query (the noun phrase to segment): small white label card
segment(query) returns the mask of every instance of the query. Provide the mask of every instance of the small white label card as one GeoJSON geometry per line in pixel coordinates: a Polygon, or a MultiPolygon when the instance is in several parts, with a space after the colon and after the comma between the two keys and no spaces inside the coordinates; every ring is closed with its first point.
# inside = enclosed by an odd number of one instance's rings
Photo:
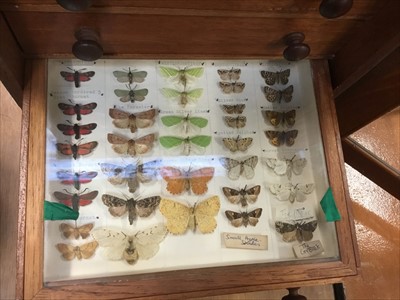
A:
{"type": "Polygon", "coordinates": [[[286,205],[281,205],[276,207],[274,212],[275,216],[275,219],[280,220],[294,220],[305,219],[310,218],[314,216],[313,209],[313,207],[309,206],[302,204],[304,205],[294,205],[290,207],[286,205]]]}
{"type": "Polygon", "coordinates": [[[316,241],[304,242],[302,244],[296,245],[293,246],[293,250],[297,258],[305,258],[315,256],[322,253],[324,250],[322,244],[319,240],[314,240],[316,241]]]}
{"type": "Polygon", "coordinates": [[[268,236],[266,235],[239,234],[237,233],[228,233],[224,232],[226,233],[222,233],[222,238],[226,247],[229,248],[249,249],[258,250],[264,250],[268,249],[268,236]]]}

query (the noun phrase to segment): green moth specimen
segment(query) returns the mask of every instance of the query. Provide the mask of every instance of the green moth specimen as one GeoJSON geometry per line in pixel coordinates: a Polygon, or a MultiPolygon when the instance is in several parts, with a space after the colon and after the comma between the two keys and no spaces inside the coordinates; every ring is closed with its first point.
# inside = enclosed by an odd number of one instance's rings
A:
{"type": "Polygon", "coordinates": [[[159,139],[160,143],[164,148],[168,149],[173,148],[179,146],[183,146],[181,154],[186,155],[190,155],[193,151],[199,153],[204,152],[205,148],[211,143],[211,136],[201,135],[195,135],[197,136],[183,138],[185,137],[167,136],[161,136],[159,139]]]}
{"type": "Polygon", "coordinates": [[[128,85],[127,86],[128,90],[124,90],[118,89],[114,90],[115,95],[119,97],[121,102],[127,102],[129,101],[133,103],[136,101],[143,101],[147,95],[148,93],[148,89],[140,89],[132,88],[130,84],[128,85]]]}
{"type": "Polygon", "coordinates": [[[176,126],[178,125],[182,126],[182,131],[185,133],[189,133],[191,127],[203,128],[207,126],[208,122],[208,120],[204,118],[200,117],[191,116],[190,117],[188,113],[186,117],[182,116],[170,115],[161,117],[161,120],[164,125],[168,127],[176,126]]]}
{"type": "Polygon", "coordinates": [[[147,72],[145,71],[141,71],[133,70],[133,71],[129,68],[128,67],[128,71],[114,71],[113,74],[117,79],[118,82],[127,82],[130,84],[134,83],[132,82],[142,83],[145,79],[147,75],[147,72]]]}
{"type": "Polygon", "coordinates": [[[188,68],[186,67],[182,69],[174,67],[160,66],[160,74],[164,77],[172,80],[173,81],[177,81],[178,83],[183,85],[185,88],[189,80],[193,80],[194,79],[199,78],[203,75],[204,71],[204,67],[196,67],[188,68]]]}
{"type": "Polygon", "coordinates": [[[188,104],[189,100],[191,102],[197,101],[196,100],[202,96],[203,90],[202,88],[198,88],[186,91],[180,91],[175,89],[169,88],[162,88],[161,91],[162,95],[167,98],[172,99],[177,99],[179,103],[182,107],[184,107],[188,104]]]}

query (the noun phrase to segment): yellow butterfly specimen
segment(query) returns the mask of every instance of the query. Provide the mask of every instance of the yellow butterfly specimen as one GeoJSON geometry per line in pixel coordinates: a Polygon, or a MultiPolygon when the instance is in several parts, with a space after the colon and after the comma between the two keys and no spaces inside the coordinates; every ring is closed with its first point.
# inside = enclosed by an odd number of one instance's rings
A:
{"type": "Polygon", "coordinates": [[[245,104],[237,104],[233,105],[222,105],[222,107],[223,111],[229,114],[242,114],[246,106],[245,104]]]}
{"type": "Polygon", "coordinates": [[[234,188],[224,187],[222,189],[224,194],[231,203],[236,204],[240,203],[242,207],[244,207],[248,205],[248,203],[255,203],[260,193],[261,187],[260,185],[257,185],[250,188],[246,189],[247,186],[239,190],[233,189],[234,188]]]}
{"type": "Polygon", "coordinates": [[[208,189],[207,183],[213,178],[214,174],[214,167],[205,167],[200,169],[184,171],[176,168],[167,166],[160,169],[160,173],[163,178],[167,183],[167,187],[166,188],[171,194],[176,195],[183,193],[185,191],[189,192],[192,191],[196,195],[201,195],[206,193],[208,189]]]}
{"type": "Polygon", "coordinates": [[[247,225],[256,226],[262,213],[262,208],[258,208],[254,210],[249,212],[237,212],[231,211],[229,210],[225,211],[225,214],[233,226],[238,227],[243,226],[247,227],[247,225]]]}
{"type": "Polygon", "coordinates": [[[155,121],[154,119],[156,114],[156,110],[152,109],[145,111],[134,113],[133,114],[123,111],[116,109],[109,109],[109,113],[110,117],[114,119],[113,123],[117,128],[128,129],[133,133],[137,131],[138,128],[145,128],[149,127],[153,125],[155,121]]]}
{"type": "Polygon", "coordinates": [[[112,148],[116,153],[121,154],[126,154],[134,157],[139,154],[144,154],[148,152],[152,149],[155,138],[155,134],[149,134],[141,137],[137,139],[129,139],[113,134],[108,133],[107,138],[108,142],[112,144],[112,148]]]}
{"type": "Polygon", "coordinates": [[[264,110],[266,120],[272,125],[276,127],[280,125],[280,124],[285,125],[289,128],[293,126],[295,124],[296,110],[292,110],[285,112],[280,112],[276,111],[266,110],[265,112],[264,110]]]}
{"type": "Polygon", "coordinates": [[[249,137],[245,138],[240,138],[240,136],[237,136],[237,138],[224,138],[222,139],[224,146],[230,150],[231,152],[242,151],[240,152],[245,152],[251,145],[253,141],[253,138],[249,137]]]}
{"type": "Polygon", "coordinates": [[[286,102],[290,102],[292,100],[293,90],[293,85],[289,86],[283,90],[277,90],[270,88],[272,87],[266,86],[264,88],[264,94],[266,98],[269,102],[276,102],[280,103],[282,99],[286,102]]]}
{"type": "Polygon", "coordinates": [[[248,179],[252,179],[253,178],[255,174],[254,170],[258,162],[258,158],[257,156],[253,156],[243,161],[241,161],[225,157],[219,158],[220,162],[224,168],[228,171],[228,177],[233,180],[235,180],[239,179],[240,175],[242,175],[246,178],[248,179]]]}
{"type": "Polygon", "coordinates": [[[226,116],[224,116],[224,121],[227,126],[233,128],[242,128],[246,126],[247,119],[246,116],[240,116],[240,115],[236,117],[226,116]]]}
{"type": "Polygon", "coordinates": [[[265,134],[271,144],[278,147],[285,144],[288,146],[293,146],[293,145],[298,134],[298,130],[291,130],[289,131],[265,131],[265,134]]]}
{"type": "Polygon", "coordinates": [[[76,226],[72,226],[66,223],[61,223],[59,227],[60,230],[65,238],[72,239],[79,239],[80,236],[82,239],[86,239],[90,234],[90,231],[93,229],[94,225],[93,223],[84,224],[84,225],[78,227],[76,226]]]}
{"type": "Polygon", "coordinates": [[[169,232],[173,234],[183,234],[189,229],[194,231],[197,229],[204,234],[213,232],[217,226],[217,222],[215,218],[220,208],[220,201],[218,196],[213,196],[198,203],[191,207],[173,200],[162,198],[160,205],[160,210],[161,212],[167,220],[166,226],[169,232]]]}
{"type": "Polygon", "coordinates": [[[223,82],[219,82],[219,86],[221,89],[223,93],[227,94],[236,93],[242,93],[245,87],[245,83],[243,82],[229,82],[221,81],[223,82]]]}
{"type": "Polygon", "coordinates": [[[231,69],[218,69],[217,72],[222,80],[226,80],[235,81],[240,79],[241,71],[241,69],[232,67],[231,69]]]}
{"type": "Polygon", "coordinates": [[[277,72],[265,71],[261,71],[261,75],[265,80],[266,84],[271,85],[278,84],[282,84],[284,85],[288,83],[288,81],[290,74],[290,69],[288,69],[281,71],[277,72]]]}
{"type": "Polygon", "coordinates": [[[60,243],[56,245],[56,249],[57,248],[59,252],[61,252],[63,258],[67,260],[72,260],[76,257],[79,260],[83,259],[81,258],[87,259],[93,256],[97,247],[98,247],[98,243],[96,241],[92,241],[92,242],[87,243],[80,246],[75,246],[68,244],[60,243]]]}
{"type": "Polygon", "coordinates": [[[117,231],[105,228],[95,229],[92,234],[93,238],[99,243],[100,246],[105,248],[104,256],[110,260],[125,260],[128,264],[133,265],[139,260],[147,260],[155,256],[159,249],[159,245],[164,239],[167,233],[165,226],[161,225],[158,225],[139,231],[132,235],[127,234],[121,231],[117,231]]]}

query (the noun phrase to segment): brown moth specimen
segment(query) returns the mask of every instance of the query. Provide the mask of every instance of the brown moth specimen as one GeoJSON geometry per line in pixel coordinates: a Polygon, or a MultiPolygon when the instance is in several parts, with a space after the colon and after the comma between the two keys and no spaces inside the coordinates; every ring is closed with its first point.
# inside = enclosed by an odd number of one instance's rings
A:
{"type": "Polygon", "coordinates": [[[313,233],[316,229],[318,224],[317,219],[309,222],[294,222],[293,224],[279,221],[275,222],[275,227],[277,232],[282,234],[283,241],[288,242],[292,242],[296,240],[300,243],[304,241],[310,241],[313,237],[313,233]]]}
{"type": "Polygon", "coordinates": [[[248,137],[246,138],[240,138],[238,135],[237,138],[224,138],[222,139],[224,146],[230,150],[232,152],[234,152],[239,151],[244,152],[249,148],[253,141],[253,138],[248,137]]]}
{"type": "Polygon", "coordinates": [[[224,121],[227,126],[233,128],[241,128],[245,127],[247,119],[246,116],[240,116],[234,117],[228,116],[224,116],[224,121]]]}
{"type": "Polygon", "coordinates": [[[109,133],[107,136],[108,142],[112,144],[112,148],[116,153],[121,154],[126,154],[131,156],[135,156],[139,154],[144,154],[148,152],[152,149],[155,138],[155,134],[150,134],[141,137],[137,139],[129,139],[113,134],[109,133]]]}
{"type": "Polygon", "coordinates": [[[227,94],[236,93],[242,93],[245,87],[245,83],[243,82],[218,82],[219,86],[221,89],[223,93],[227,94]]]}
{"type": "Polygon", "coordinates": [[[265,80],[266,84],[271,85],[277,84],[281,84],[285,85],[288,83],[288,79],[290,75],[290,69],[286,69],[286,70],[276,72],[266,71],[261,71],[261,75],[265,80]]]}
{"type": "Polygon", "coordinates": [[[195,195],[201,195],[206,193],[208,189],[207,183],[213,178],[215,169],[212,167],[207,167],[195,170],[184,171],[174,167],[167,166],[160,169],[160,173],[163,178],[167,183],[167,187],[166,188],[171,194],[176,195],[180,194],[186,191],[190,193],[191,190],[195,195]]]}
{"type": "Polygon", "coordinates": [[[137,216],[143,217],[147,217],[151,215],[159,204],[161,199],[159,196],[154,196],[139,200],[132,198],[126,200],[107,194],[103,194],[102,199],[104,205],[108,206],[110,214],[115,217],[120,217],[128,213],[128,219],[131,226],[134,220],[136,220],[137,216]]]}
{"type": "Polygon", "coordinates": [[[264,110],[266,120],[272,125],[275,127],[279,126],[281,124],[282,126],[287,125],[285,126],[289,128],[291,127],[295,124],[296,110],[292,110],[285,112],[280,112],[276,111],[266,110],[265,112],[264,110]]]}
{"type": "Polygon", "coordinates": [[[261,187],[260,185],[256,185],[256,186],[246,189],[247,186],[239,190],[234,189],[227,187],[223,187],[222,189],[224,194],[231,203],[236,204],[240,203],[242,207],[246,206],[250,203],[255,203],[260,193],[261,187]]]}
{"type": "Polygon", "coordinates": [[[204,200],[199,203],[196,203],[192,208],[186,205],[173,200],[162,198],[160,205],[160,211],[167,220],[166,224],[167,230],[173,234],[183,234],[189,229],[193,231],[197,229],[204,234],[213,232],[217,226],[217,222],[215,218],[220,208],[219,196],[214,196],[204,200]]]}
{"type": "Polygon", "coordinates": [[[262,213],[262,208],[258,208],[254,210],[249,212],[237,212],[231,211],[229,210],[225,211],[225,214],[233,226],[238,227],[243,226],[247,227],[247,225],[256,226],[262,213]]]}
{"type": "Polygon", "coordinates": [[[241,69],[231,67],[233,68],[229,69],[218,69],[217,72],[222,80],[226,80],[235,81],[240,79],[241,71],[241,69]]]}
{"type": "Polygon", "coordinates": [[[242,114],[246,106],[245,104],[237,104],[233,105],[222,105],[222,107],[223,111],[229,114],[242,114]]]}
{"type": "Polygon", "coordinates": [[[298,134],[298,130],[291,130],[289,131],[265,131],[265,134],[271,144],[278,147],[282,145],[286,144],[286,146],[292,146],[295,142],[295,140],[298,134]]]}
{"type": "Polygon", "coordinates": [[[292,100],[293,90],[293,85],[291,85],[286,88],[282,90],[277,90],[270,88],[272,87],[266,86],[264,88],[264,94],[266,98],[269,102],[276,102],[280,103],[282,99],[286,102],[290,102],[292,100]]]}
{"type": "Polygon", "coordinates": [[[116,109],[109,109],[109,113],[110,117],[114,119],[113,124],[118,128],[127,129],[129,128],[132,133],[136,132],[138,128],[145,128],[149,127],[153,125],[155,121],[154,119],[156,114],[156,110],[152,109],[132,114],[127,112],[116,109]]]}
{"type": "Polygon", "coordinates": [[[72,226],[66,223],[61,223],[59,227],[60,230],[65,238],[72,239],[79,239],[80,236],[82,239],[86,239],[90,234],[90,231],[93,229],[94,225],[93,223],[84,224],[84,225],[78,227],[76,226],[72,226]]]}
{"type": "Polygon", "coordinates": [[[92,241],[92,242],[87,243],[80,246],[75,246],[68,244],[60,243],[56,245],[56,249],[57,248],[59,252],[61,252],[63,258],[67,260],[74,260],[72,259],[76,258],[79,260],[83,259],[81,258],[87,259],[93,256],[97,247],[98,247],[98,243],[96,241],[92,241]]]}

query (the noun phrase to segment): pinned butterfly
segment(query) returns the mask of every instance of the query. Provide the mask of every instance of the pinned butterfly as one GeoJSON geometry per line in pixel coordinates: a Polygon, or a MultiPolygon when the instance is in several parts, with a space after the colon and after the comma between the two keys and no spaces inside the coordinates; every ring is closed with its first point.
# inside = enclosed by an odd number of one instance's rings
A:
{"type": "Polygon", "coordinates": [[[261,76],[265,79],[265,83],[269,85],[279,84],[286,85],[288,82],[290,74],[290,69],[286,69],[286,70],[276,72],[268,71],[261,71],[261,76]]]}
{"type": "Polygon", "coordinates": [[[94,191],[87,193],[83,194],[86,190],[86,188],[83,192],[79,193],[71,193],[66,190],[63,190],[67,193],[58,192],[60,191],[55,191],[53,194],[56,199],[61,203],[70,207],[75,211],[79,211],[80,206],[86,206],[92,203],[93,200],[97,197],[98,193],[98,191],[94,191]]]}
{"type": "Polygon", "coordinates": [[[295,142],[295,140],[298,134],[298,130],[282,131],[274,131],[268,130],[264,132],[269,141],[271,145],[278,147],[284,145],[289,146],[293,146],[295,142]]]}
{"type": "Polygon", "coordinates": [[[137,216],[142,217],[147,217],[151,215],[159,204],[161,199],[159,196],[155,196],[149,197],[142,199],[138,199],[130,198],[125,200],[115,196],[107,194],[103,194],[102,197],[103,204],[110,208],[108,209],[110,214],[115,217],[120,217],[128,213],[128,219],[131,226],[137,218],[137,216]]]}
{"type": "Polygon", "coordinates": [[[164,125],[168,127],[173,127],[178,126],[182,128],[182,132],[186,133],[186,134],[192,131],[196,131],[196,128],[200,129],[206,127],[209,121],[205,118],[196,116],[190,116],[188,113],[186,116],[170,115],[161,117],[161,120],[164,125]]]}
{"type": "Polygon", "coordinates": [[[182,69],[178,67],[166,66],[160,66],[159,69],[161,76],[162,76],[170,80],[178,83],[183,85],[183,87],[186,87],[189,81],[192,81],[202,76],[204,72],[204,68],[202,67],[185,67],[182,69]]]}
{"type": "Polygon", "coordinates": [[[63,258],[69,261],[75,259],[73,258],[77,258],[78,260],[91,258],[94,254],[99,244],[95,241],[93,241],[79,246],[75,246],[70,244],[66,244],[62,243],[56,244],[56,247],[59,252],[61,252],[63,258]]]}
{"type": "Polygon", "coordinates": [[[231,203],[236,204],[240,203],[242,207],[246,207],[249,204],[255,203],[256,202],[261,190],[261,186],[260,185],[256,185],[250,188],[247,188],[247,186],[239,190],[228,187],[224,187],[222,188],[223,192],[226,197],[231,203]]]}
{"type": "Polygon", "coordinates": [[[68,115],[76,115],[77,120],[79,121],[82,119],[82,115],[86,115],[91,114],[96,107],[97,107],[97,103],[93,102],[86,104],[75,104],[59,103],[58,106],[63,112],[63,114],[68,115]]]}
{"type": "Polygon", "coordinates": [[[83,224],[85,225],[77,226],[78,225],[73,226],[67,223],[61,223],[59,227],[60,230],[62,234],[65,238],[72,239],[79,239],[80,236],[83,240],[89,237],[90,235],[90,231],[93,229],[94,225],[93,223],[83,224]]]}
{"type": "Polygon", "coordinates": [[[253,141],[253,138],[250,137],[242,138],[241,139],[239,135],[235,138],[223,138],[222,140],[225,147],[233,153],[238,151],[245,152],[251,145],[253,141]]]}
{"type": "Polygon", "coordinates": [[[203,89],[202,88],[198,88],[190,90],[185,89],[182,91],[170,88],[162,88],[160,91],[163,96],[168,99],[173,99],[177,100],[179,104],[183,107],[186,107],[187,104],[196,102],[202,95],[203,91],[203,89]]]}
{"type": "Polygon", "coordinates": [[[89,154],[97,147],[98,143],[97,141],[93,141],[86,143],[82,144],[78,143],[74,144],[60,143],[56,143],[56,147],[59,152],[64,155],[68,156],[72,155],[72,157],[76,160],[78,156],[84,156],[89,154]]]}
{"type": "Polygon", "coordinates": [[[65,71],[61,71],[60,74],[66,81],[70,82],[74,82],[76,88],[78,88],[81,86],[81,82],[84,82],[92,80],[91,79],[95,74],[95,72],[93,71],[81,72],[87,69],[83,68],[85,69],[75,70],[73,69],[68,67],[72,72],[65,71]]]}
{"type": "Polygon", "coordinates": [[[279,176],[286,175],[291,180],[292,174],[299,175],[301,174],[303,170],[307,163],[307,162],[306,158],[296,158],[296,154],[290,159],[283,159],[283,160],[275,158],[266,158],[265,161],[266,165],[272,170],[273,170],[276,175],[281,175],[279,176]]]}
{"type": "Polygon", "coordinates": [[[295,123],[296,114],[296,110],[292,110],[284,112],[281,112],[269,110],[264,110],[266,111],[263,111],[265,115],[265,119],[269,122],[268,123],[275,127],[277,127],[280,125],[285,126],[289,128],[293,127],[295,123]]]}
{"type": "Polygon", "coordinates": [[[137,232],[134,234],[128,234],[122,231],[118,231],[110,229],[104,228],[97,229],[93,231],[92,236],[100,246],[105,248],[104,255],[107,259],[115,261],[120,260],[125,260],[128,264],[133,265],[139,260],[147,260],[155,256],[159,250],[159,245],[164,239],[167,233],[165,226],[161,225],[157,225],[137,232]]]}
{"type": "Polygon", "coordinates": [[[282,99],[285,102],[291,102],[294,90],[293,85],[291,85],[282,90],[277,90],[270,87],[269,86],[265,86],[263,90],[264,92],[265,98],[270,102],[275,103],[273,102],[281,103],[282,99]]]}
{"type": "Polygon", "coordinates": [[[308,241],[312,240],[313,236],[313,233],[316,229],[318,224],[317,220],[307,222],[305,221],[295,221],[291,223],[283,222],[279,221],[275,222],[275,228],[278,233],[282,234],[282,238],[284,242],[292,242],[296,240],[301,243],[301,242],[308,241]]]}
{"type": "Polygon", "coordinates": [[[127,81],[130,85],[131,84],[135,82],[140,83],[144,82],[145,79],[147,75],[147,71],[139,71],[135,69],[133,71],[129,66],[128,71],[122,70],[124,71],[117,70],[113,72],[113,74],[116,78],[118,82],[126,83],[127,81]]]}
{"type": "Polygon", "coordinates": [[[222,80],[236,81],[240,79],[241,71],[241,69],[232,67],[231,69],[218,69],[217,72],[221,79],[222,80]]]}
{"type": "Polygon", "coordinates": [[[72,185],[74,186],[76,190],[80,190],[81,184],[91,183],[90,182],[99,174],[96,172],[92,171],[88,172],[84,171],[78,172],[73,172],[65,170],[61,170],[56,173],[58,179],[61,180],[60,183],[66,185],[72,185]]]}
{"type": "Polygon", "coordinates": [[[112,148],[116,153],[125,155],[129,155],[133,157],[138,156],[136,155],[144,154],[148,152],[153,148],[153,144],[155,139],[155,134],[149,134],[136,139],[130,139],[117,135],[108,133],[107,139],[110,144],[112,144],[112,148]]]}
{"type": "Polygon", "coordinates": [[[164,136],[159,137],[159,141],[162,146],[167,149],[170,149],[175,147],[182,146],[180,153],[184,155],[189,155],[194,152],[200,154],[204,153],[206,147],[210,145],[211,141],[211,136],[205,135],[198,135],[190,137],[164,136]]]}
{"type": "Polygon", "coordinates": [[[236,227],[244,226],[247,227],[248,225],[255,226],[256,226],[262,213],[262,208],[258,208],[248,212],[236,212],[228,210],[225,211],[225,214],[228,219],[233,226],[236,227]]]}
{"type": "Polygon", "coordinates": [[[129,83],[126,90],[119,89],[115,89],[114,92],[117,97],[120,97],[120,101],[123,102],[129,102],[133,103],[137,101],[141,102],[142,101],[144,100],[148,93],[148,89],[136,89],[136,85],[133,89],[129,83]]]}
{"type": "Polygon", "coordinates": [[[251,179],[255,176],[255,172],[254,170],[258,162],[258,157],[256,156],[251,156],[250,158],[243,160],[237,160],[225,157],[221,157],[219,160],[223,167],[227,170],[227,174],[230,179],[235,180],[240,179],[238,178],[242,175],[247,179],[251,179]]]}
{"type": "Polygon", "coordinates": [[[123,111],[116,109],[109,109],[109,114],[113,121],[114,126],[118,128],[125,129],[129,129],[132,133],[136,132],[138,128],[142,129],[143,128],[147,128],[153,125],[155,121],[156,110],[152,109],[140,112],[135,113],[131,113],[123,111]]]}
{"type": "Polygon", "coordinates": [[[197,230],[204,234],[211,233],[214,231],[217,225],[216,217],[220,208],[219,196],[213,196],[196,204],[192,207],[170,199],[162,198],[160,205],[160,211],[166,219],[166,227],[170,233],[179,235],[184,233],[189,229],[193,231],[197,230]]]}
{"type": "Polygon", "coordinates": [[[91,123],[83,125],[81,125],[76,123],[72,125],[64,124],[57,124],[57,128],[61,131],[63,132],[63,134],[68,136],[75,135],[75,139],[80,139],[82,134],[83,135],[87,135],[91,133],[97,127],[97,123],[91,123]]]}

